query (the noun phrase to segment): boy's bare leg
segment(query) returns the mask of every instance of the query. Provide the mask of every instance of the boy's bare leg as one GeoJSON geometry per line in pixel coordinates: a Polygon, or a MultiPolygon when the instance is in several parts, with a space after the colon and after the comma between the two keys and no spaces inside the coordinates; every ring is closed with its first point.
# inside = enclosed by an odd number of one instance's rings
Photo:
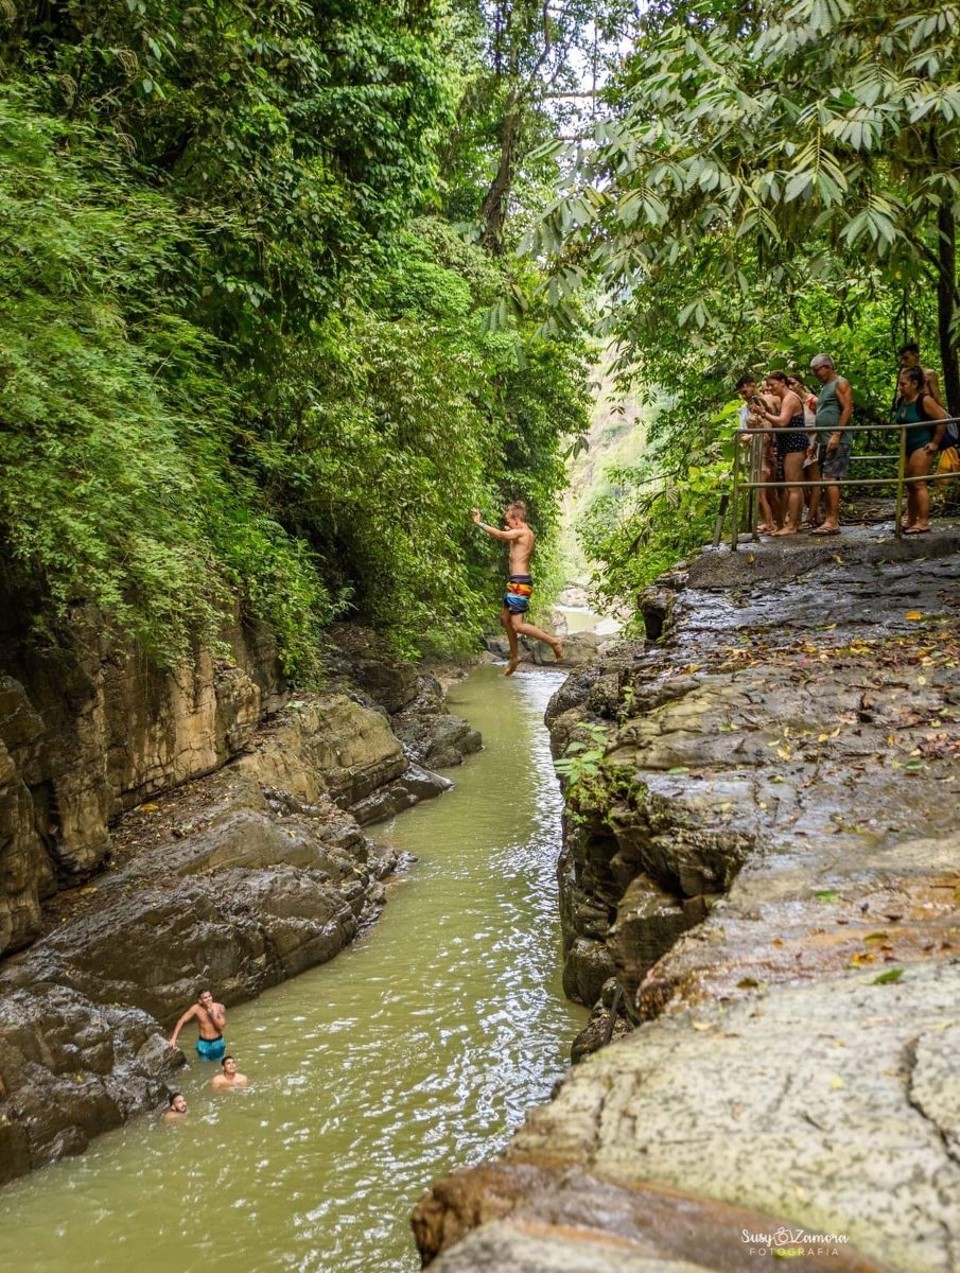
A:
{"type": "Polygon", "coordinates": [[[515,631],[550,645],[554,653],[555,660],[559,662],[563,657],[563,642],[561,638],[549,634],[533,625],[523,621],[521,615],[513,615],[512,618],[515,631]]]}
{"type": "Polygon", "coordinates": [[[514,673],[518,665],[520,656],[517,633],[512,620],[520,616],[512,616],[508,608],[504,607],[500,614],[500,620],[506,632],[509,648],[509,654],[507,666],[503,676],[509,677],[514,673]]]}

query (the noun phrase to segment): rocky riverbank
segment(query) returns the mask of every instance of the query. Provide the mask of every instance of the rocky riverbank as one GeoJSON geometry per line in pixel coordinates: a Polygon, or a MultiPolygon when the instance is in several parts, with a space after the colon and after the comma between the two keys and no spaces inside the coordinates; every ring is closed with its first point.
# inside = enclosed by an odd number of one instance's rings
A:
{"type": "Polygon", "coordinates": [[[425,1263],[438,1270],[751,1269],[773,1253],[794,1258],[796,1268],[940,1270],[960,1269],[960,1080],[956,1066],[960,980],[960,538],[954,529],[907,543],[878,527],[817,544],[800,538],[702,555],[647,594],[644,613],[657,645],[623,643],[568,679],[548,713],[556,753],[571,758],[565,843],[560,870],[567,992],[598,1007],[579,1052],[595,1050],[608,1031],[610,1005],[623,1004],[614,1042],[574,1067],[548,1107],[533,1112],[497,1162],[439,1181],[418,1207],[413,1224],[425,1263]]]}
{"type": "MultiPolygon", "coordinates": [[[[197,695],[186,695],[176,678],[148,681],[162,715],[136,710],[143,683],[124,668],[125,693],[112,699],[102,674],[86,683],[91,692],[74,723],[84,740],[71,761],[67,741],[52,731],[23,682],[5,681],[6,805],[16,816],[16,833],[0,842],[7,916],[27,912],[23,924],[8,923],[8,944],[23,947],[0,968],[0,1182],[84,1148],[91,1137],[157,1105],[184,1056],[164,1043],[169,1027],[205,983],[229,1006],[335,956],[376,916],[384,901],[383,879],[397,866],[396,856],[369,842],[361,828],[448,789],[450,781],[429,769],[456,765],[482,744],[476,730],[447,712],[438,678],[390,658],[371,634],[343,626],[332,633],[329,688],[322,694],[292,696],[264,666],[259,682],[239,666],[201,662],[195,674],[197,695]],[[135,758],[119,783],[113,752],[135,758]],[[111,818],[135,793],[151,795],[125,814],[111,818]],[[71,807],[69,835],[54,814],[71,807]],[[129,708],[128,735],[121,737],[122,712],[129,708]]],[[[37,697],[52,706],[51,718],[62,726],[69,700],[55,695],[53,681],[37,678],[37,697]]]]}

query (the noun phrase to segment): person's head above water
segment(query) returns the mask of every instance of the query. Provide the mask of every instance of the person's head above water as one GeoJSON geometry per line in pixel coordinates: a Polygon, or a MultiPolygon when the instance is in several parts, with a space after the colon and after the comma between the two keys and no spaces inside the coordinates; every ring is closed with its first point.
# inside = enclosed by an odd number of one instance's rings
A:
{"type": "Polygon", "coordinates": [[[185,1097],[179,1092],[175,1092],[170,1095],[169,1102],[169,1110],[176,1113],[183,1113],[187,1112],[187,1103],[185,1097]]]}
{"type": "Polygon", "coordinates": [[[222,1058],[221,1063],[222,1068],[225,1074],[231,1075],[236,1073],[237,1069],[237,1065],[235,1060],[232,1055],[227,1055],[222,1058]]]}

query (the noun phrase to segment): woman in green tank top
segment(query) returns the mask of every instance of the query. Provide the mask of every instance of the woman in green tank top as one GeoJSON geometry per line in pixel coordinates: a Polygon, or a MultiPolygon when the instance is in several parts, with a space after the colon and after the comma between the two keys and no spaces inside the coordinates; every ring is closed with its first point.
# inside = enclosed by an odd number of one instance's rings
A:
{"type": "MultiPolygon", "coordinates": [[[[924,374],[920,367],[905,367],[900,373],[898,385],[900,397],[894,413],[897,422],[908,426],[906,432],[907,477],[916,479],[925,478],[929,473],[934,458],[938,452],[944,429],[945,411],[936,400],[924,392],[924,374]]],[[[907,518],[903,533],[908,535],[929,533],[929,491],[926,481],[916,480],[907,484],[907,518]]]]}

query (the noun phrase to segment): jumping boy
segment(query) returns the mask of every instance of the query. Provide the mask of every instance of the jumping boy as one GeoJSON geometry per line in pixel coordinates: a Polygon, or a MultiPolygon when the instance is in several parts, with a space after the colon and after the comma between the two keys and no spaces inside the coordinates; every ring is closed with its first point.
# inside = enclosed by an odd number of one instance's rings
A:
{"type": "Polygon", "coordinates": [[[470,510],[474,522],[491,537],[509,542],[509,574],[500,621],[506,631],[509,647],[509,659],[504,675],[511,676],[518,666],[520,654],[517,634],[521,633],[550,645],[557,662],[563,658],[563,642],[559,637],[551,635],[523,620],[528,610],[533,589],[530,562],[535,546],[535,536],[526,521],[526,505],[521,501],[515,501],[506,508],[504,515],[505,530],[500,530],[482,521],[479,509],[470,510]]]}

